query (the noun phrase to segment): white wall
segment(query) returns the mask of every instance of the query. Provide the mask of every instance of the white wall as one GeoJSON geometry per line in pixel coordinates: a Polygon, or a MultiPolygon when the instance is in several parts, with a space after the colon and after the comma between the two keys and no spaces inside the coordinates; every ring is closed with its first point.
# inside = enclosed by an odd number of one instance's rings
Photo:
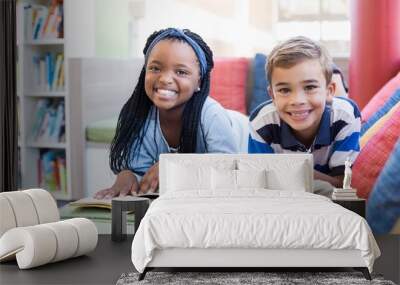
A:
{"type": "MultiPolygon", "coordinates": [[[[147,1],[141,0],[144,5],[144,13],[135,20],[137,28],[137,34],[136,43],[132,49],[134,56],[140,56],[146,40],[149,35],[156,30],[169,27],[187,28],[199,34],[209,44],[216,56],[253,56],[255,51],[268,51],[274,43],[274,38],[272,34],[272,28],[261,30],[251,25],[249,0],[230,0],[223,1],[232,6],[228,7],[231,13],[219,13],[201,8],[199,4],[194,4],[195,1],[167,0],[157,0],[147,1]]],[[[265,15],[261,13],[260,17],[265,16],[266,21],[270,21],[272,11],[265,11],[265,15]]],[[[199,1],[204,5],[205,0],[199,1]]]]}
{"type": "Polygon", "coordinates": [[[64,32],[66,37],[65,40],[67,57],[91,57],[95,56],[95,12],[94,8],[95,0],[87,0],[83,1],[79,0],[69,0],[64,2],[64,9],[66,18],[64,22],[65,23],[64,32]]]}

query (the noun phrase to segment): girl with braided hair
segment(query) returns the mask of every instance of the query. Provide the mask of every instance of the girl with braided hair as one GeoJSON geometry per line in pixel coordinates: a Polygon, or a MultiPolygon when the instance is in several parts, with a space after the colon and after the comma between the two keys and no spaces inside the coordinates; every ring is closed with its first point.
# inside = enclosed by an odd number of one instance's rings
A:
{"type": "Polygon", "coordinates": [[[117,176],[114,184],[109,188],[100,191],[95,194],[95,199],[110,198],[117,195],[124,196],[128,194],[135,195],[139,193],[154,192],[158,186],[158,162],[160,154],[173,152],[186,153],[238,153],[238,146],[234,136],[233,126],[227,111],[213,99],[208,97],[210,88],[210,73],[214,65],[212,52],[200,36],[186,29],[182,30],[173,28],[169,28],[155,32],[148,38],[143,51],[145,60],[138,82],[131,96],[123,107],[119,115],[116,133],[111,145],[110,158],[110,167],[117,176]]]}

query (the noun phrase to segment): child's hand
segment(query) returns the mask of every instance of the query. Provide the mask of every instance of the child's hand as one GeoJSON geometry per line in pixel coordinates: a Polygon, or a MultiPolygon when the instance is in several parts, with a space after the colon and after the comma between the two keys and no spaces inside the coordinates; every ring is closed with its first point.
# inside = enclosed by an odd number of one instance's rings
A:
{"type": "Polygon", "coordinates": [[[129,194],[136,195],[139,188],[139,185],[136,177],[132,171],[128,170],[123,170],[117,175],[116,180],[113,185],[109,188],[107,188],[97,192],[94,196],[94,198],[99,199],[110,199],[116,196],[125,196],[129,194]]]}
{"type": "Polygon", "coordinates": [[[155,192],[158,187],[159,179],[159,171],[158,162],[153,165],[153,166],[149,168],[145,175],[143,177],[140,183],[139,190],[140,193],[155,192]]]}
{"type": "Polygon", "coordinates": [[[316,170],[314,170],[314,180],[322,180],[328,182],[332,185],[337,188],[341,188],[342,186],[344,176],[331,176],[323,173],[316,170]]]}

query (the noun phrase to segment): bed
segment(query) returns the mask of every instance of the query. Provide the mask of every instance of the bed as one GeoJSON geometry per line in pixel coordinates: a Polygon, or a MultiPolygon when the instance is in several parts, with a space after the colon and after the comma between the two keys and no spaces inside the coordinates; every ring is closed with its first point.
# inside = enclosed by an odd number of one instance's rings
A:
{"type": "Polygon", "coordinates": [[[139,279],[143,279],[147,271],[159,267],[234,267],[238,268],[269,267],[352,267],[361,270],[366,278],[370,278],[374,260],[381,254],[368,225],[362,217],[334,203],[328,198],[312,193],[313,163],[311,154],[251,155],[203,154],[163,154],[160,158],[160,197],[151,204],[136,233],[132,245],[132,261],[135,267],[141,274],[139,279]]]}

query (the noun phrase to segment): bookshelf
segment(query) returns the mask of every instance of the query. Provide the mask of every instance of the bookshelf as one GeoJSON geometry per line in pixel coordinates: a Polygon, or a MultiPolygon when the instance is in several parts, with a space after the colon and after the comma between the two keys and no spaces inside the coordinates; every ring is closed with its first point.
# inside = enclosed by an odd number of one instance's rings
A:
{"type": "Polygon", "coordinates": [[[80,22],[71,16],[77,11],[87,8],[88,4],[93,5],[90,1],[85,4],[72,0],[28,0],[17,2],[17,46],[18,50],[17,69],[17,87],[19,118],[19,172],[21,188],[43,188],[47,190],[58,200],[70,200],[82,198],[84,193],[83,184],[83,165],[84,145],[75,143],[82,134],[78,124],[79,116],[75,115],[75,109],[79,108],[70,92],[70,87],[68,59],[72,56],[91,56],[90,46],[83,46],[76,40],[91,33],[86,29],[94,27],[80,22]]]}

